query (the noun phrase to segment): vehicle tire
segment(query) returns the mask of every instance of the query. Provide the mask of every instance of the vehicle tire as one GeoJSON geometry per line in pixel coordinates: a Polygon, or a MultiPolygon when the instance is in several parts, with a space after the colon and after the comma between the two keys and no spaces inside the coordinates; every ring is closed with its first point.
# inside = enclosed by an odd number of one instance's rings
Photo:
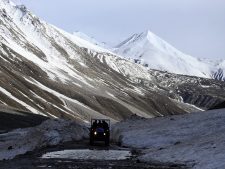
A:
{"type": "Polygon", "coordinates": [[[105,146],[109,146],[109,139],[105,139],[105,146]]]}
{"type": "Polygon", "coordinates": [[[90,137],[90,145],[94,145],[94,141],[92,137],[90,137]]]}

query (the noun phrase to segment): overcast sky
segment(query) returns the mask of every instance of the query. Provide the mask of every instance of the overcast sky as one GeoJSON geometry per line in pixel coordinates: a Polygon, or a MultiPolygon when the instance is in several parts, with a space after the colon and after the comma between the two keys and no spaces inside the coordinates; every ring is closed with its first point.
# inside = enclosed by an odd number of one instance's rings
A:
{"type": "Polygon", "coordinates": [[[135,33],[139,33],[149,29],[151,31],[183,52],[197,57],[208,58],[221,58],[225,59],[225,0],[14,0],[14,2],[25,4],[31,11],[41,18],[69,32],[73,32],[78,30],[96,39],[101,42],[106,42],[110,44],[117,44],[135,33]]]}

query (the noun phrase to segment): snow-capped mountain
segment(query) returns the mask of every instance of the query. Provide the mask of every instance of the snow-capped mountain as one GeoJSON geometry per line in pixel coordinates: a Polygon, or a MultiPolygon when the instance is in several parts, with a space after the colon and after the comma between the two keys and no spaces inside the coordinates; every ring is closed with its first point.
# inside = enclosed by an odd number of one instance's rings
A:
{"type": "Polygon", "coordinates": [[[0,104],[9,106],[56,118],[57,117],[79,119],[83,121],[88,121],[92,117],[109,118],[116,121],[126,118],[133,114],[145,117],[163,116],[170,114],[176,114],[190,112],[198,110],[195,106],[205,109],[209,107],[225,100],[225,93],[220,91],[225,89],[225,84],[211,80],[194,77],[174,75],[168,73],[150,70],[139,64],[134,63],[115,54],[109,50],[97,45],[90,41],[84,39],[80,36],[73,35],[62,30],[40,19],[34,15],[23,5],[17,6],[7,0],[0,0],[0,104]],[[205,92],[206,88],[209,92],[205,92]]]}
{"type": "Polygon", "coordinates": [[[199,59],[183,53],[172,46],[168,43],[149,31],[147,31],[140,34],[136,34],[126,40],[117,46],[115,50],[116,53],[126,57],[132,59],[136,62],[144,65],[149,68],[154,69],[166,71],[173,73],[186,75],[199,76],[197,77],[211,78],[212,76],[216,78],[221,75],[221,68],[224,67],[222,64],[215,67],[215,65],[204,62],[199,59]]]}
{"type": "MultiPolygon", "coordinates": [[[[140,76],[148,78],[150,75],[140,66],[132,63],[122,64],[118,62],[128,62],[119,58],[106,49],[100,47],[77,36],[72,35],[41,20],[30,12],[25,6],[17,6],[6,0],[0,1],[0,37],[1,41],[0,46],[0,69],[1,73],[0,86],[0,92],[1,94],[0,103],[14,107],[28,110],[34,113],[47,115],[53,117],[60,117],[75,118],[83,120],[90,120],[91,117],[108,117],[115,120],[119,120],[129,116],[135,113],[145,117],[151,117],[161,113],[166,114],[173,111],[164,109],[158,110],[148,105],[148,100],[156,101],[149,98],[146,100],[144,94],[151,95],[151,92],[141,88],[130,82],[124,75],[127,72],[135,78],[140,76]],[[143,100],[142,105],[137,105],[139,99],[143,100]],[[129,65],[133,65],[133,70],[129,70],[129,65]]],[[[165,97],[174,112],[185,112],[174,103],[165,97]]]]}

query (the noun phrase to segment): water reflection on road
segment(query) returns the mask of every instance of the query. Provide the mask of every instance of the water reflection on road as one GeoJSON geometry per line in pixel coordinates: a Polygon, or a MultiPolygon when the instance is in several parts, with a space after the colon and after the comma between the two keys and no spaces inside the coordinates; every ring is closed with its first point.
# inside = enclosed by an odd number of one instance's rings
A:
{"type": "Polygon", "coordinates": [[[67,150],[51,152],[44,154],[41,158],[47,159],[51,159],[55,158],[60,159],[67,159],[84,160],[123,160],[127,159],[131,157],[131,153],[130,151],[120,150],[99,150],[81,149],[75,149],[73,150],[67,150]]]}

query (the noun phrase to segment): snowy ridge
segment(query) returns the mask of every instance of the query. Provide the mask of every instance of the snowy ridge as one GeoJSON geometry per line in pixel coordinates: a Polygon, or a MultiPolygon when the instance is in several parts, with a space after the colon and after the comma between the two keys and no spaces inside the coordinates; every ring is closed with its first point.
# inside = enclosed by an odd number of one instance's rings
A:
{"type": "Polygon", "coordinates": [[[74,32],[73,31],[73,35],[87,41],[88,42],[89,42],[95,45],[105,49],[110,49],[109,45],[108,47],[104,42],[101,43],[97,41],[97,40],[92,37],[90,37],[82,32],[78,31],[74,32]]]}

